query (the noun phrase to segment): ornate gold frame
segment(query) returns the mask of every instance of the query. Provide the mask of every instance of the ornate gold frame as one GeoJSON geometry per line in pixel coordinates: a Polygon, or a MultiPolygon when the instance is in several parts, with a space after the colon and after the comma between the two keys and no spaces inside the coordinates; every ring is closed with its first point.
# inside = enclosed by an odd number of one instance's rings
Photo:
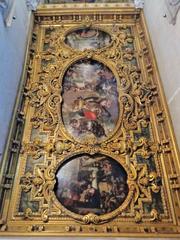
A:
{"type": "Polygon", "coordinates": [[[179,155],[158,71],[142,11],[123,5],[119,7],[92,7],[87,9],[81,8],[74,9],[69,6],[65,9],[57,5],[53,6],[40,6],[35,15],[31,47],[29,51],[29,60],[26,78],[26,85],[23,91],[23,97],[20,103],[16,132],[12,138],[14,139],[9,158],[5,155],[4,159],[9,165],[8,173],[3,166],[2,189],[0,231],[0,235],[47,236],[103,236],[178,237],[180,232],[180,182],[179,178],[180,170],[179,155]],[[73,63],[83,58],[95,59],[105,64],[111,69],[117,80],[118,84],[120,114],[118,123],[111,136],[102,141],[98,141],[91,137],[82,142],[70,136],[63,124],[60,108],[62,101],[62,82],[65,71],[73,63]],[[61,205],[54,194],[55,174],[58,168],[68,159],[82,153],[94,154],[100,153],[111,157],[121,164],[127,173],[129,190],[127,198],[119,208],[110,213],[98,216],[94,214],[89,214],[82,216],[71,212],[61,205]],[[84,26],[91,26],[102,30],[110,34],[112,38],[112,43],[104,48],[95,50],[87,50],[81,51],[71,48],[64,44],[64,38],[68,32],[84,26]],[[128,43],[133,47],[129,51],[126,47],[128,43]]]}

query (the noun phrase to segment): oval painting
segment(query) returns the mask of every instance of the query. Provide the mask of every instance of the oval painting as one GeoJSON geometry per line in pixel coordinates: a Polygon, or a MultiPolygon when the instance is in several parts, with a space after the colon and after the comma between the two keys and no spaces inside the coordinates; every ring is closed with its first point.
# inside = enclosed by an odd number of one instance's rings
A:
{"type": "Polygon", "coordinates": [[[66,129],[73,137],[81,141],[85,139],[94,137],[98,140],[102,140],[108,137],[113,131],[117,123],[119,114],[119,108],[117,87],[117,83],[115,77],[110,69],[102,63],[95,60],[87,60],[83,59],[78,61],[69,67],[64,76],[63,83],[63,91],[62,116],[63,122],[66,129]]]}
{"type": "Polygon", "coordinates": [[[64,163],[59,169],[56,174],[56,185],[54,190],[57,198],[62,205],[69,210],[73,212],[81,215],[85,215],[89,213],[93,213],[99,215],[109,213],[113,211],[119,207],[123,203],[127,196],[129,191],[127,181],[127,174],[122,166],[118,162],[113,159],[109,157],[104,155],[98,154],[91,156],[87,154],[83,154],[72,158],[67,162],[64,163]]]}
{"type": "Polygon", "coordinates": [[[81,50],[88,49],[99,49],[105,47],[110,44],[111,40],[111,36],[107,33],[103,31],[98,29],[88,28],[82,28],[84,29],[79,29],[72,32],[66,35],[65,39],[65,43],[71,47],[72,48],[81,50]]]}

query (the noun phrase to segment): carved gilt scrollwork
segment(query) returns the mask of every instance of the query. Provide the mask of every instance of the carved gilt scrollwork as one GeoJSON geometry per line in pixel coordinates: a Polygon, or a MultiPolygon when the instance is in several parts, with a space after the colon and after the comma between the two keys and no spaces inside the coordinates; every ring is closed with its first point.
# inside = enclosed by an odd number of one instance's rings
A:
{"type": "MultiPolygon", "coordinates": [[[[13,191],[13,202],[10,213],[24,231],[38,235],[51,234],[80,234],[104,235],[111,234],[115,236],[128,232],[151,236],[159,231],[164,234],[162,224],[170,225],[175,219],[170,198],[172,193],[164,187],[170,185],[177,202],[179,189],[178,175],[170,157],[173,150],[167,128],[164,127],[166,123],[165,113],[159,95],[159,85],[154,76],[154,67],[143,29],[141,25],[139,11],[135,9],[136,14],[124,15],[120,13],[102,14],[92,13],[87,16],[79,13],[68,14],[64,13],[54,16],[35,15],[35,29],[33,35],[33,45],[30,52],[30,63],[28,68],[27,83],[24,93],[25,102],[22,109],[24,125],[24,134],[20,146],[19,160],[16,191],[13,191]],[[78,87],[73,85],[71,80],[66,84],[67,77],[73,68],[80,68],[81,64],[97,66],[107,72],[106,79],[102,79],[103,85],[108,78],[114,83],[92,88],[93,81],[85,86],[80,82],[78,87]],[[78,33],[85,38],[89,28],[91,37],[97,41],[98,36],[106,36],[107,44],[102,45],[94,45],[90,48],[74,48],[67,41],[68,36],[78,33]],[[102,197],[106,200],[102,200],[97,207],[92,207],[87,211],[89,202],[88,195],[101,186],[102,197]],[[78,133],[82,138],[76,135],[77,126],[66,122],[64,109],[68,109],[71,121],[75,115],[80,120],[88,119],[78,133]],[[114,105],[107,106],[104,97],[111,100],[112,94],[116,102],[117,120],[112,123],[110,118],[114,105]],[[67,198],[74,201],[75,206],[71,207],[72,202],[65,201],[62,195],[67,195],[68,191],[77,188],[81,193],[67,198]],[[78,186],[75,179],[70,187],[69,181],[71,173],[75,176],[82,169],[78,186]],[[65,97],[69,85],[74,87],[74,93],[65,97]],[[74,101],[71,109],[66,101],[72,97],[79,101],[74,101]],[[65,178],[65,192],[57,190],[65,178]],[[65,177],[60,179],[65,168],[69,169],[65,177]],[[22,225],[22,221],[27,223],[25,231],[22,225]],[[84,181],[85,175],[89,178],[89,182],[84,181]],[[102,115],[107,120],[102,123],[102,115]],[[79,206],[79,202],[84,203],[83,207],[79,206]],[[80,212],[76,211],[78,207],[82,208],[80,212]],[[89,91],[86,96],[83,91],[89,91]],[[81,202],[78,197],[84,198],[81,202]],[[116,169],[120,170],[119,176],[116,169]],[[112,191],[117,191],[113,196],[112,191]],[[107,96],[103,90],[108,92],[107,96]]],[[[1,231],[7,231],[6,221],[2,220],[0,224],[1,231]]],[[[102,72],[100,70],[94,77],[101,76],[102,72]]],[[[171,232],[175,232],[174,226],[171,225],[171,232]]]]}
{"type": "MultiPolygon", "coordinates": [[[[125,25],[106,29],[92,23],[90,27],[103,30],[111,35],[112,43],[102,49],[86,49],[82,51],[71,48],[64,43],[67,34],[74,31],[74,29],[81,29],[82,25],[72,28],[66,28],[63,24],[59,27],[50,27],[45,30],[44,45],[41,55],[41,68],[38,74],[39,80],[31,83],[27,95],[30,106],[34,109],[34,113],[31,119],[32,127],[49,132],[56,137],[46,142],[36,138],[32,142],[24,144],[21,151],[22,154],[26,152],[35,159],[39,159],[44,154],[57,156],[53,168],[49,165],[44,168],[35,167],[34,172],[35,176],[28,171],[21,179],[22,190],[26,192],[31,191],[33,198],[44,199],[49,203],[55,182],[55,174],[54,169],[65,159],[72,154],[76,154],[85,152],[92,155],[100,152],[110,155],[122,156],[126,160],[120,161],[121,163],[129,173],[128,182],[130,191],[129,196],[123,205],[127,206],[131,201],[131,207],[137,205],[140,210],[143,205],[143,201],[152,202],[151,191],[156,193],[160,191],[160,187],[156,184],[156,173],[148,170],[146,163],[142,165],[136,164],[132,162],[131,157],[136,158],[136,154],[140,154],[145,160],[155,156],[152,147],[153,143],[143,135],[135,141],[130,137],[125,136],[142,127],[149,129],[149,118],[147,114],[147,107],[152,104],[155,96],[157,95],[155,87],[149,83],[142,81],[141,71],[136,62],[136,54],[134,48],[134,38],[131,32],[131,28],[125,25]],[[70,136],[63,124],[60,106],[62,103],[62,94],[63,77],[69,66],[81,59],[94,59],[108,65],[112,70],[117,80],[119,97],[120,114],[117,126],[109,138],[102,142],[97,142],[96,138],[89,138],[80,142],[70,136]]],[[[111,219],[118,215],[124,207],[109,214],[102,216],[98,216],[94,214],[90,214],[83,216],[78,215],[66,210],[62,205],[61,208],[76,220],[86,223],[91,223],[98,224],[111,219]]],[[[47,220],[47,214],[43,214],[43,219],[47,220]]],[[[136,211],[136,218],[138,218],[136,211]]]]}

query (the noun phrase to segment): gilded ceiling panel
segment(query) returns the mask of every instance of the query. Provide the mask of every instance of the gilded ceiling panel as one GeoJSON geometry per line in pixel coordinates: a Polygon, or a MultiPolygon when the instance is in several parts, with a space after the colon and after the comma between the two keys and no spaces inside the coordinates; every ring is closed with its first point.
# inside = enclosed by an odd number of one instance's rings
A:
{"type": "Polygon", "coordinates": [[[180,204],[179,157],[165,100],[156,64],[142,12],[133,8],[123,7],[118,9],[112,8],[105,9],[99,8],[93,9],[49,8],[42,6],[35,14],[31,45],[29,49],[26,72],[22,85],[23,91],[19,98],[18,109],[14,123],[10,142],[4,157],[1,197],[1,216],[0,229],[2,235],[58,236],[62,235],[85,236],[140,236],[144,237],[161,236],[178,236],[180,232],[180,204]]]}

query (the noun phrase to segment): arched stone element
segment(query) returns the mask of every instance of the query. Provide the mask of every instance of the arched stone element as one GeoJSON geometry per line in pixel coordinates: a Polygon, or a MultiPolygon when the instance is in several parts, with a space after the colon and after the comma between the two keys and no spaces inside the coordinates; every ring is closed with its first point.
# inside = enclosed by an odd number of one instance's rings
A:
{"type": "Polygon", "coordinates": [[[8,1],[6,0],[0,0],[0,8],[5,9],[6,9],[8,5],[8,1]]]}
{"type": "Polygon", "coordinates": [[[39,0],[26,0],[26,3],[28,10],[33,11],[35,11],[36,10],[38,5],[41,1],[39,0]]]}
{"type": "Polygon", "coordinates": [[[174,25],[176,24],[176,20],[178,12],[180,9],[180,0],[166,0],[165,3],[166,1],[167,12],[167,16],[170,23],[174,25]]]}
{"type": "Polygon", "coordinates": [[[135,7],[138,8],[142,8],[140,9],[144,8],[144,0],[134,0],[135,7]]]}
{"type": "Polygon", "coordinates": [[[13,18],[15,18],[14,15],[15,4],[15,0],[0,0],[0,9],[2,10],[2,14],[4,21],[5,25],[8,27],[10,27],[12,24],[13,18]]]}

